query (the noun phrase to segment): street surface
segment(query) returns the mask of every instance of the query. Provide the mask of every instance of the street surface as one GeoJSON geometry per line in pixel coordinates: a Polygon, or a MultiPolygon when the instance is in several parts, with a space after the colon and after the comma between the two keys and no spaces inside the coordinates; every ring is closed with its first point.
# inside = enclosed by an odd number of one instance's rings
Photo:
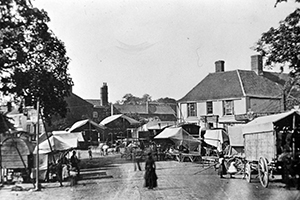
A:
{"type": "MultiPolygon", "coordinates": [[[[133,163],[120,158],[119,154],[101,157],[96,154],[96,158],[91,161],[83,158],[86,156],[84,152],[80,154],[83,162],[98,165],[98,171],[101,171],[102,177],[80,180],[77,186],[70,187],[69,182],[64,182],[64,187],[59,187],[59,183],[43,183],[43,187],[42,191],[35,191],[31,189],[33,185],[21,185],[30,189],[27,191],[11,191],[11,187],[6,186],[0,190],[0,199],[7,199],[11,200],[15,199],[32,200],[76,199],[80,200],[89,199],[118,200],[180,200],[194,200],[198,199],[217,200],[236,200],[253,199],[274,200],[278,199],[291,200],[296,200],[300,199],[300,191],[293,188],[290,190],[286,190],[283,184],[278,181],[272,181],[268,188],[263,188],[257,179],[253,179],[253,183],[248,183],[238,175],[232,179],[226,178],[220,179],[213,167],[206,169],[207,166],[198,163],[169,161],[160,161],[156,162],[158,179],[158,187],[153,190],[149,190],[143,187],[143,179],[144,171],[134,171],[133,163]]],[[[144,167],[144,163],[142,163],[142,168],[144,167]]]]}

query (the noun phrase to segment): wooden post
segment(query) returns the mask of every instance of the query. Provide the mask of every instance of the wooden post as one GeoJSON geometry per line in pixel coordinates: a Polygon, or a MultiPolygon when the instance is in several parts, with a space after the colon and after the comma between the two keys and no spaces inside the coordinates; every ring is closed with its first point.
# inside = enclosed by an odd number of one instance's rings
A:
{"type": "Polygon", "coordinates": [[[200,142],[200,143],[198,147],[199,155],[201,155],[201,150],[202,146],[201,145],[201,125],[199,129],[199,134],[198,138],[200,142]]]}
{"type": "Polygon", "coordinates": [[[35,189],[36,191],[40,191],[41,190],[39,180],[39,99],[37,102],[37,114],[36,131],[36,184],[35,189]]]}
{"type": "Polygon", "coordinates": [[[0,134],[0,183],[1,185],[3,181],[2,174],[2,155],[1,148],[2,150],[2,145],[1,132],[0,134]]]}
{"type": "Polygon", "coordinates": [[[296,113],[294,113],[293,116],[293,126],[292,141],[292,156],[294,160],[295,158],[296,152],[295,151],[295,147],[296,149],[295,144],[295,139],[296,125],[296,113]]]}

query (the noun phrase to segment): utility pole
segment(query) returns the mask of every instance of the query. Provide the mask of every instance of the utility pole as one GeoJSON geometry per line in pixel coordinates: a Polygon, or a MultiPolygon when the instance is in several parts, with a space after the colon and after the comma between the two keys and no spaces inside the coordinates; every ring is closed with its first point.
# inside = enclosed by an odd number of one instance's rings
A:
{"type": "MultiPolygon", "coordinates": [[[[1,134],[3,133],[0,133],[0,185],[1,185],[3,181],[2,174],[2,152],[1,151],[2,147],[2,143],[1,134]]],[[[3,113],[0,113],[2,117],[3,121],[4,120],[2,114],[3,113]]],[[[3,122],[4,124],[4,121],[3,122]]]]}
{"type": "Polygon", "coordinates": [[[37,102],[37,114],[36,131],[36,185],[35,189],[36,191],[40,191],[41,190],[39,180],[39,99],[37,102]]]}

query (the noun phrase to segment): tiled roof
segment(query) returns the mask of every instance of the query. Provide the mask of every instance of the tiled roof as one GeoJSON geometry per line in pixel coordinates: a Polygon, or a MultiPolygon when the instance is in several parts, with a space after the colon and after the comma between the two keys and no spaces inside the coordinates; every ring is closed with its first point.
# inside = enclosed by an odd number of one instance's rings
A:
{"type": "MultiPolygon", "coordinates": [[[[282,86],[276,82],[269,79],[264,76],[265,74],[270,75],[272,74],[270,73],[265,73],[261,76],[257,75],[254,71],[240,70],[236,70],[238,71],[241,78],[241,82],[245,92],[246,97],[247,96],[254,96],[272,98],[279,98],[282,94],[282,86]]],[[[273,79],[274,81],[276,76],[275,75],[273,79]]]]}
{"type": "Polygon", "coordinates": [[[211,73],[207,75],[204,79],[189,92],[181,99],[177,101],[182,102],[183,102],[203,100],[210,100],[215,99],[230,98],[239,97],[243,96],[243,92],[240,83],[237,71],[227,71],[225,72],[211,73]]]}
{"type": "Polygon", "coordinates": [[[124,114],[127,113],[132,113],[147,114],[146,107],[145,105],[129,105],[125,104],[121,105],[117,104],[114,104],[114,107],[122,113],[124,114]]]}
{"type": "Polygon", "coordinates": [[[212,73],[208,74],[204,79],[182,98],[178,102],[200,101],[220,99],[225,99],[242,97],[247,96],[253,96],[271,98],[279,98],[282,93],[282,86],[287,78],[288,78],[288,74],[282,74],[270,72],[264,72],[262,76],[257,75],[254,71],[246,70],[235,70],[231,71],[212,73]]]}
{"type": "Polygon", "coordinates": [[[150,104],[148,105],[148,109],[147,111],[147,107],[144,103],[144,105],[132,105],[124,104],[122,105],[118,104],[114,104],[114,107],[124,114],[134,113],[141,114],[160,114],[175,115],[175,111],[168,105],[164,105],[150,104]]]}

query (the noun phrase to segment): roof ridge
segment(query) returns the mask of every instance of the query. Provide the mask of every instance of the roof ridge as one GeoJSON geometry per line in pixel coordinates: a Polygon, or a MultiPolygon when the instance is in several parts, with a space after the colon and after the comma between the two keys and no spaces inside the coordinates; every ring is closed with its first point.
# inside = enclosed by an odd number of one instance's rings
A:
{"type": "Polygon", "coordinates": [[[238,68],[237,71],[236,69],[237,74],[240,84],[242,90],[243,96],[246,96],[245,89],[240,75],[239,70],[238,68]]]}

